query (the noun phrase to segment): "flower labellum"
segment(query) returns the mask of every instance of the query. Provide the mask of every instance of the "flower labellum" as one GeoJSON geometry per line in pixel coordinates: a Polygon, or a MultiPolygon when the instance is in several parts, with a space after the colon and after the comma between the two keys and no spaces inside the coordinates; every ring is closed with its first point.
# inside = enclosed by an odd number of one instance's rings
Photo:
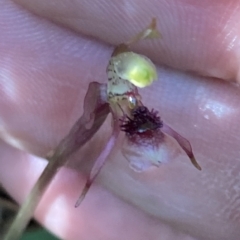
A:
{"type": "Polygon", "coordinates": [[[160,163],[166,163],[175,158],[179,151],[179,147],[184,150],[192,162],[195,167],[199,170],[201,170],[201,168],[197,162],[192,152],[191,146],[188,140],[183,137],[168,126],[162,122],[157,112],[153,110],[149,111],[147,107],[143,106],[139,106],[131,111],[131,117],[126,117],[126,116],[121,119],[122,123],[120,126],[122,131],[126,133],[122,148],[122,152],[125,157],[128,161],[131,168],[135,171],[140,172],[146,170],[152,166],[159,167],[160,163]],[[179,145],[177,146],[175,139],[179,145]]]}

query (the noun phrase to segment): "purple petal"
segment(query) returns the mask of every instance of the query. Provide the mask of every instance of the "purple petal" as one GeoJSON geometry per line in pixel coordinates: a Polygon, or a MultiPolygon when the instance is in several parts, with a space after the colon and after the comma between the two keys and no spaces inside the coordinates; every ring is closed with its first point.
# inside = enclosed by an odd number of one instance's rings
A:
{"type": "Polygon", "coordinates": [[[106,144],[103,150],[95,162],[91,170],[90,174],[87,179],[87,181],[83,190],[75,205],[75,207],[78,207],[81,203],[85,197],[90,187],[104,165],[115,144],[120,131],[118,124],[118,121],[114,121],[113,133],[112,134],[110,138],[106,144]]]}
{"type": "Polygon", "coordinates": [[[182,149],[183,149],[190,159],[192,163],[198,170],[202,170],[200,166],[197,162],[194,156],[190,142],[185,138],[183,137],[170,127],[167,124],[163,123],[163,127],[161,128],[162,132],[163,132],[169,135],[175,139],[178,143],[182,149]]]}
{"type": "Polygon", "coordinates": [[[61,142],[56,149],[55,154],[58,152],[65,157],[67,157],[74,152],[84,145],[85,143],[91,139],[101,126],[105,120],[110,110],[106,95],[107,91],[106,88],[107,88],[106,84],[102,84],[95,82],[91,82],[89,86],[87,93],[84,100],[84,113],[75,124],[68,134],[61,142]]]}

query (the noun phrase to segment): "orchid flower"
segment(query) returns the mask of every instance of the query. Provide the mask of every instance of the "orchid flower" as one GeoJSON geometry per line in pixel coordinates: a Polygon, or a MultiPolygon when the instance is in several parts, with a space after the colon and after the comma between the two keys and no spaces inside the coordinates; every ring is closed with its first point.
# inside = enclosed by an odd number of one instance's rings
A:
{"type": "Polygon", "coordinates": [[[106,88],[107,102],[109,104],[110,110],[112,116],[113,128],[112,134],[109,140],[95,162],[89,175],[85,186],[75,206],[78,207],[84,198],[94,180],[100,171],[117,140],[120,131],[126,132],[122,146],[122,153],[129,162],[130,167],[135,171],[139,172],[144,171],[153,166],[159,167],[161,163],[167,163],[169,159],[174,158],[174,153],[177,147],[174,140],[178,143],[178,145],[187,155],[193,164],[198,170],[202,170],[195,158],[189,141],[183,137],[160,119],[156,110],[150,110],[142,103],[140,94],[138,92],[138,88],[144,88],[152,84],[154,80],[157,80],[157,71],[153,63],[147,57],[133,52],[129,49],[130,45],[142,39],[159,37],[160,35],[156,28],[156,21],[154,18],[150,25],[126,43],[121,44],[114,49],[112,56],[107,67],[107,71],[108,81],[107,85],[96,85],[96,87],[106,88]]]}

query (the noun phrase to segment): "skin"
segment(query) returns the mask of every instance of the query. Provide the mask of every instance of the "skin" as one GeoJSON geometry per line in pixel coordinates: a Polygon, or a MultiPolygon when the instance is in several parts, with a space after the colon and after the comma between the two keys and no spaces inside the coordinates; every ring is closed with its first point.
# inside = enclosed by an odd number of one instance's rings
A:
{"type": "Polygon", "coordinates": [[[120,150],[120,144],[114,149],[105,166],[80,207],[75,210],[74,205],[86,180],[86,173],[99,152],[110,129],[109,121],[94,139],[72,158],[69,166],[60,170],[37,209],[35,217],[45,226],[63,239],[121,239],[208,240],[237,239],[240,235],[240,175],[239,146],[240,134],[239,117],[240,90],[236,82],[240,82],[239,67],[240,1],[233,0],[227,1],[214,0],[208,1],[121,1],[66,1],[28,0],[11,1],[1,0],[0,21],[0,137],[0,182],[19,203],[23,201],[47,163],[43,158],[66,134],[82,113],[82,103],[89,81],[107,82],[105,71],[113,46],[126,40],[147,25],[152,17],[157,17],[158,27],[163,35],[162,40],[146,41],[135,46],[135,50],[146,55],[158,64],[159,80],[150,87],[141,91],[145,104],[158,110],[163,120],[188,139],[191,143],[196,157],[203,169],[201,173],[193,167],[186,156],[181,154],[172,162],[142,173],[136,173],[130,169],[120,150]]]}

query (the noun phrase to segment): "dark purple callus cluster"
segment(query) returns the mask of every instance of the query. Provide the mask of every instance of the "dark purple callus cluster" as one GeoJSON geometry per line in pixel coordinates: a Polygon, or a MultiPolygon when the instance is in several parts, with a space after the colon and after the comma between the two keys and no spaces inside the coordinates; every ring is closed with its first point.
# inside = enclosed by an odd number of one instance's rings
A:
{"type": "Polygon", "coordinates": [[[132,136],[136,134],[146,133],[146,132],[150,131],[154,131],[162,127],[163,127],[163,123],[158,115],[157,116],[158,112],[153,110],[153,108],[150,112],[147,107],[143,106],[140,106],[132,110],[131,115],[130,117],[126,116],[125,116],[121,119],[122,123],[120,126],[121,130],[125,132],[128,136],[132,136]]]}

